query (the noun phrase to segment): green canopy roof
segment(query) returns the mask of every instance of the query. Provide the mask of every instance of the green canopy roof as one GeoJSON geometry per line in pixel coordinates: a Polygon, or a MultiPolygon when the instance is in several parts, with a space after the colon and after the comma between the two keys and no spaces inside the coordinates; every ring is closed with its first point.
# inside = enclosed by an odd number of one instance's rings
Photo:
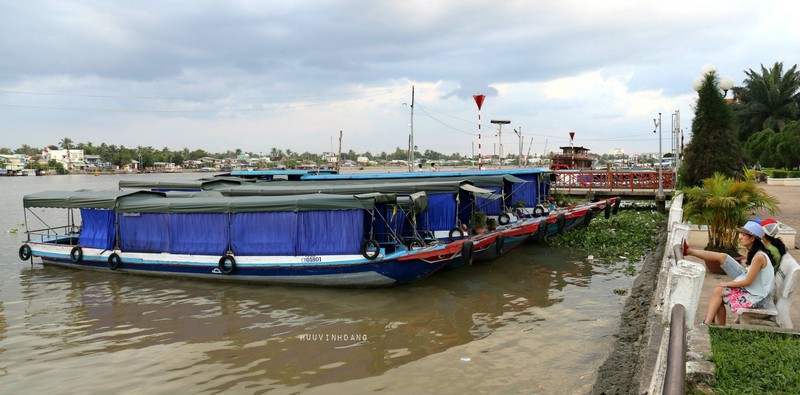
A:
{"type": "Polygon", "coordinates": [[[25,207],[114,209],[121,213],[185,213],[196,212],[211,213],[285,211],[333,210],[360,209],[371,209],[375,203],[390,203],[396,201],[396,195],[392,194],[373,193],[354,195],[314,194],[283,196],[243,196],[239,197],[221,196],[211,196],[207,193],[178,195],[141,191],[82,191],[50,191],[27,195],[22,199],[25,207]]]}
{"type": "Polygon", "coordinates": [[[307,195],[273,196],[206,197],[202,196],[190,197],[161,197],[148,199],[120,200],[116,210],[121,213],[215,213],[295,211],[328,210],[373,209],[375,202],[389,202],[397,200],[395,195],[387,194],[343,195],[320,194],[305,194],[307,195]]]}
{"type": "Polygon", "coordinates": [[[253,181],[240,178],[229,178],[190,180],[149,180],[143,179],[119,180],[119,189],[131,189],[135,188],[144,189],[161,189],[184,190],[191,190],[210,189],[216,186],[232,186],[252,183],[253,181]]]}
{"type": "Polygon", "coordinates": [[[491,190],[479,188],[464,180],[418,180],[411,182],[406,181],[384,180],[378,183],[373,180],[365,181],[318,182],[308,181],[290,182],[268,182],[228,187],[213,187],[214,190],[230,196],[280,196],[284,195],[318,193],[343,194],[355,194],[375,192],[384,193],[391,193],[399,195],[410,195],[417,192],[436,193],[456,193],[460,190],[466,190],[484,196],[488,196],[492,194],[491,190]]]}
{"type": "Polygon", "coordinates": [[[163,193],[144,191],[103,191],[80,190],[76,191],[45,191],[27,195],[23,197],[23,206],[26,208],[32,207],[55,208],[82,208],[111,209],[115,208],[119,200],[124,198],[132,200],[145,199],[153,197],[164,197],[163,193]]]}

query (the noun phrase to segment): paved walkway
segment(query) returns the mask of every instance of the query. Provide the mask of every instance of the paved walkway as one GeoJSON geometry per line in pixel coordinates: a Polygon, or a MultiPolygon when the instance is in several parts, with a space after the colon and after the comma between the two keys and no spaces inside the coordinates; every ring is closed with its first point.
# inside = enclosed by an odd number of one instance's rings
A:
{"type": "MultiPolygon", "coordinates": [[[[771,185],[761,184],[760,186],[768,193],[778,198],[781,212],[771,216],[764,212],[756,212],[754,217],[762,219],[771,217],[793,228],[800,233],[800,191],[800,187],[771,185]]],[[[706,316],[710,297],[712,289],[721,281],[730,281],[726,275],[707,272],[703,285],[703,289],[695,317],[695,325],[699,324],[706,316]]],[[[800,292],[794,292],[792,297],[791,316],[796,331],[800,330],[800,292]]],[[[800,263],[800,251],[793,245],[787,245],[787,251],[800,263]]],[[[729,312],[727,319],[728,324],[732,323],[735,316],[729,312]]],[[[686,257],[697,262],[703,262],[693,257],[686,257]]],[[[800,243],[800,234],[796,238],[795,243],[800,243]]],[[[695,248],[704,248],[705,246],[693,246],[695,248]]]]}

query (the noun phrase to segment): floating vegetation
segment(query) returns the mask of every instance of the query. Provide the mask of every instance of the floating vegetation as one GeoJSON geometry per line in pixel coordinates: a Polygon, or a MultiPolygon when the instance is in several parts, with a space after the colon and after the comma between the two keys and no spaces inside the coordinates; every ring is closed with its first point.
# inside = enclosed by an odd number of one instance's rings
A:
{"type": "Polygon", "coordinates": [[[560,236],[549,238],[547,243],[552,246],[566,248],[587,254],[592,254],[594,259],[609,262],[629,262],[628,268],[622,269],[631,274],[635,274],[633,263],[641,261],[645,255],[656,247],[657,232],[666,228],[666,216],[653,210],[627,209],[620,209],[617,215],[613,215],[607,220],[601,213],[592,220],[588,228],[574,229],[560,236]]]}

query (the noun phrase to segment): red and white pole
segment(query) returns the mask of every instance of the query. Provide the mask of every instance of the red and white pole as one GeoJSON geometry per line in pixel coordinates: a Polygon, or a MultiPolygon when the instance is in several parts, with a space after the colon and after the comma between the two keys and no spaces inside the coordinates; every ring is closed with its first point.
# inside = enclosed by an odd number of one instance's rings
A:
{"type": "Polygon", "coordinates": [[[478,141],[478,170],[482,170],[482,165],[483,165],[481,153],[481,108],[485,98],[485,95],[472,95],[475,101],[478,108],[478,131],[477,135],[478,141]]]}

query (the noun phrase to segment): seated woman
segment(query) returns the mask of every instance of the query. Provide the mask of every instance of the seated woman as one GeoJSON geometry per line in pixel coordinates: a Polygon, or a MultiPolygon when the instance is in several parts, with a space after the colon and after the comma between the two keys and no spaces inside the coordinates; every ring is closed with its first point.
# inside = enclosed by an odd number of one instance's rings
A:
{"type": "Polygon", "coordinates": [[[779,231],[779,223],[774,219],[768,218],[760,222],[765,234],[762,240],[765,246],[770,253],[770,257],[776,273],[779,267],[782,258],[788,250],[782,240],[778,237],[779,231]]]}
{"type": "Polygon", "coordinates": [[[774,286],[774,271],[768,252],[761,239],[764,235],[764,230],[759,224],[753,221],[749,221],[742,227],[736,229],[739,233],[739,243],[748,250],[746,262],[749,268],[743,268],[733,257],[720,252],[692,249],[684,241],[684,256],[691,255],[707,261],[717,261],[732,280],[720,282],[713,290],[706,318],[700,324],[701,328],[711,324],[726,325],[727,312],[724,304],[728,304],[733,312],[741,308],[760,308],[774,286]]]}

